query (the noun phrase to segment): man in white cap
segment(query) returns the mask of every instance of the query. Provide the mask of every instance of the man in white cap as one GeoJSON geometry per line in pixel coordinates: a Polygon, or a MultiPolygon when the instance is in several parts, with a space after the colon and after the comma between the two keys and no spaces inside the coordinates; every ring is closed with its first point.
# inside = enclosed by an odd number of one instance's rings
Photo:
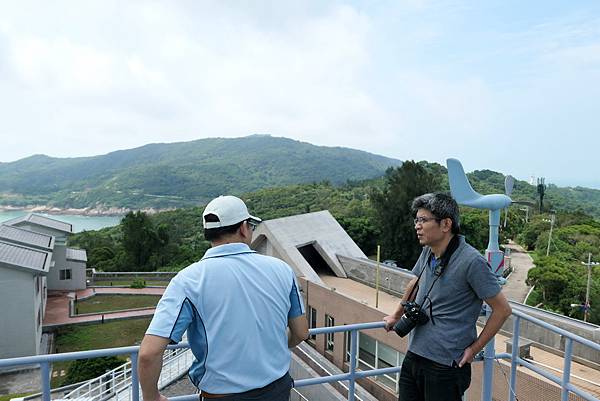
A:
{"type": "Polygon", "coordinates": [[[288,373],[291,356],[289,349],[309,337],[304,305],[294,273],[290,266],[278,259],[258,254],[249,247],[254,229],[262,220],[249,214],[243,200],[233,196],[221,196],[208,203],[203,214],[204,236],[212,245],[202,259],[181,271],[171,281],[160,301],[140,348],[138,369],[144,401],[163,401],[167,399],[158,392],[157,383],[162,365],[162,356],[167,344],[180,342],[186,329],[191,349],[196,359],[189,371],[190,380],[201,391],[201,399],[218,398],[223,401],[260,400],[288,401],[293,382],[288,373]]]}

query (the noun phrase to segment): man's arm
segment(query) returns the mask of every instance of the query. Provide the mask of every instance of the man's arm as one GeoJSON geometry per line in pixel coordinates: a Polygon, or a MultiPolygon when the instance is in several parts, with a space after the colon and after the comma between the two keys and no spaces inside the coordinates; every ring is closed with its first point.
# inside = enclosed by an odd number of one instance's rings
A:
{"type": "Polygon", "coordinates": [[[483,349],[484,347],[500,329],[506,320],[511,315],[512,310],[507,300],[501,291],[496,296],[483,300],[491,307],[492,311],[483,329],[476,340],[469,346],[465,350],[458,367],[462,367],[464,364],[472,362],[475,355],[483,349]]]}
{"type": "Polygon", "coordinates": [[[138,360],[138,374],[144,401],[167,401],[167,398],[160,394],[157,385],[162,367],[163,359],[163,354],[170,341],[170,339],[152,335],[145,335],[141,343],[138,360]]]}
{"type": "Polygon", "coordinates": [[[392,315],[386,316],[383,319],[386,324],[385,328],[387,332],[390,331],[396,323],[401,318],[404,313],[404,308],[403,304],[410,301],[413,301],[417,293],[413,293],[410,300],[409,297],[413,289],[417,282],[418,278],[414,277],[407,285],[403,296],[401,301],[392,315]]]}
{"type": "Polygon", "coordinates": [[[288,348],[292,348],[296,346],[300,343],[305,340],[309,338],[308,326],[308,322],[305,314],[296,317],[288,320],[288,325],[289,329],[288,334],[288,348]]]}

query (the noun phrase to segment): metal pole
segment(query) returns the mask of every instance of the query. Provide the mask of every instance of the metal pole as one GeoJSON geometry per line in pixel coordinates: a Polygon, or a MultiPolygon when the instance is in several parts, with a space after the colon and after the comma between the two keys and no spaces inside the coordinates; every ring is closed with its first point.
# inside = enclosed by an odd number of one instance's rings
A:
{"type": "MultiPolygon", "coordinates": [[[[494,366],[495,356],[495,337],[493,337],[486,345],[484,349],[484,375],[482,389],[482,401],[492,401],[493,379],[494,366]]],[[[488,320],[491,314],[491,308],[485,303],[486,315],[488,320]]]]}
{"type": "Polygon", "coordinates": [[[348,393],[348,401],[354,401],[355,396],[354,391],[355,393],[355,377],[357,360],[358,340],[358,330],[352,330],[350,334],[351,340],[350,363],[350,374],[351,376],[349,380],[348,393]]]}
{"type": "Polygon", "coordinates": [[[571,366],[572,353],[573,345],[573,340],[570,338],[566,338],[565,347],[564,359],[563,376],[562,380],[561,401],[569,401],[569,391],[567,388],[568,383],[569,385],[571,366]]]}
{"type": "Polygon", "coordinates": [[[509,391],[509,401],[515,401],[516,397],[516,379],[518,363],[519,351],[520,321],[520,317],[513,315],[513,337],[512,346],[511,367],[511,371],[509,391]]]}
{"type": "Polygon", "coordinates": [[[592,266],[591,257],[591,251],[588,255],[588,261],[587,265],[588,271],[587,281],[586,294],[585,302],[584,315],[584,322],[587,322],[589,306],[589,297],[590,293],[591,277],[592,266]]]}
{"type": "Polygon", "coordinates": [[[375,305],[377,309],[378,307],[379,293],[380,270],[380,245],[378,245],[377,248],[377,260],[376,279],[376,296],[375,305]]]}
{"type": "Polygon", "coordinates": [[[552,214],[550,222],[551,222],[551,226],[550,229],[548,242],[546,256],[549,256],[549,253],[551,240],[553,228],[554,223],[555,219],[555,215],[553,214],[552,214]]]}
{"type": "Polygon", "coordinates": [[[130,354],[131,362],[131,379],[132,401],[139,401],[140,397],[139,396],[139,381],[137,368],[138,362],[138,353],[136,352],[130,354]]]}
{"type": "Polygon", "coordinates": [[[51,397],[50,374],[50,362],[42,362],[40,365],[40,370],[42,385],[42,401],[51,401],[51,397]]]}

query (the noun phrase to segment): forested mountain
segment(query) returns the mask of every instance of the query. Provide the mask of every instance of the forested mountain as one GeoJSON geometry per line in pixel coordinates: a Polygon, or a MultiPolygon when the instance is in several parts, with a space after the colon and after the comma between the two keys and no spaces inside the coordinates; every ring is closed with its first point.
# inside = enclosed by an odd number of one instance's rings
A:
{"type": "MultiPolygon", "coordinates": [[[[29,205],[45,205],[63,208],[117,207],[130,209],[183,207],[203,204],[215,196],[226,193],[238,195],[266,188],[276,188],[297,184],[327,182],[335,185],[382,177],[388,167],[400,166],[402,161],[347,148],[316,146],[308,143],[263,135],[254,135],[241,138],[213,138],[169,144],[151,144],[134,149],[117,151],[101,156],[75,158],[53,158],[41,155],[32,156],[12,163],[0,163],[0,205],[24,206],[29,205]]],[[[545,198],[547,209],[580,211],[600,219],[600,190],[579,187],[561,188],[551,184],[547,189],[545,198]]],[[[504,189],[504,174],[489,170],[477,170],[468,175],[475,189],[483,193],[502,193],[504,189]]],[[[512,197],[516,200],[536,201],[536,187],[524,181],[517,181],[512,197]]],[[[439,178],[442,190],[448,190],[446,168],[436,163],[419,162],[439,178]]]]}
{"type": "Polygon", "coordinates": [[[382,176],[388,167],[401,165],[401,161],[347,148],[318,146],[285,138],[280,138],[263,135],[231,139],[215,138],[168,144],[152,144],[133,149],[113,152],[102,156],[74,158],[53,158],[41,155],[32,156],[15,162],[0,164],[0,204],[16,205],[40,204],[78,208],[104,206],[131,208],[154,207],[158,208],[175,207],[200,204],[219,194],[228,193],[239,194],[259,189],[293,184],[326,181],[336,184],[382,176]]]}

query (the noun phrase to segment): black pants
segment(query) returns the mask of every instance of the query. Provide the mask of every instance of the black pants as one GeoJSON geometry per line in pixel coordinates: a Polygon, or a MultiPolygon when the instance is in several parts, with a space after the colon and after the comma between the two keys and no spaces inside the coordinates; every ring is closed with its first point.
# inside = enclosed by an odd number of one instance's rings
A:
{"type": "MultiPolygon", "coordinates": [[[[289,401],[291,389],[293,385],[293,381],[288,372],[284,376],[262,388],[247,391],[243,393],[233,394],[213,400],[217,401],[289,401]]],[[[200,396],[201,400],[208,400],[200,396]]]]}
{"type": "Polygon", "coordinates": [[[461,368],[455,368],[440,364],[415,354],[409,351],[406,356],[403,362],[400,376],[399,387],[399,401],[460,401],[464,393],[469,388],[471,377],[471,365],[467,364],[461,368]]]}

